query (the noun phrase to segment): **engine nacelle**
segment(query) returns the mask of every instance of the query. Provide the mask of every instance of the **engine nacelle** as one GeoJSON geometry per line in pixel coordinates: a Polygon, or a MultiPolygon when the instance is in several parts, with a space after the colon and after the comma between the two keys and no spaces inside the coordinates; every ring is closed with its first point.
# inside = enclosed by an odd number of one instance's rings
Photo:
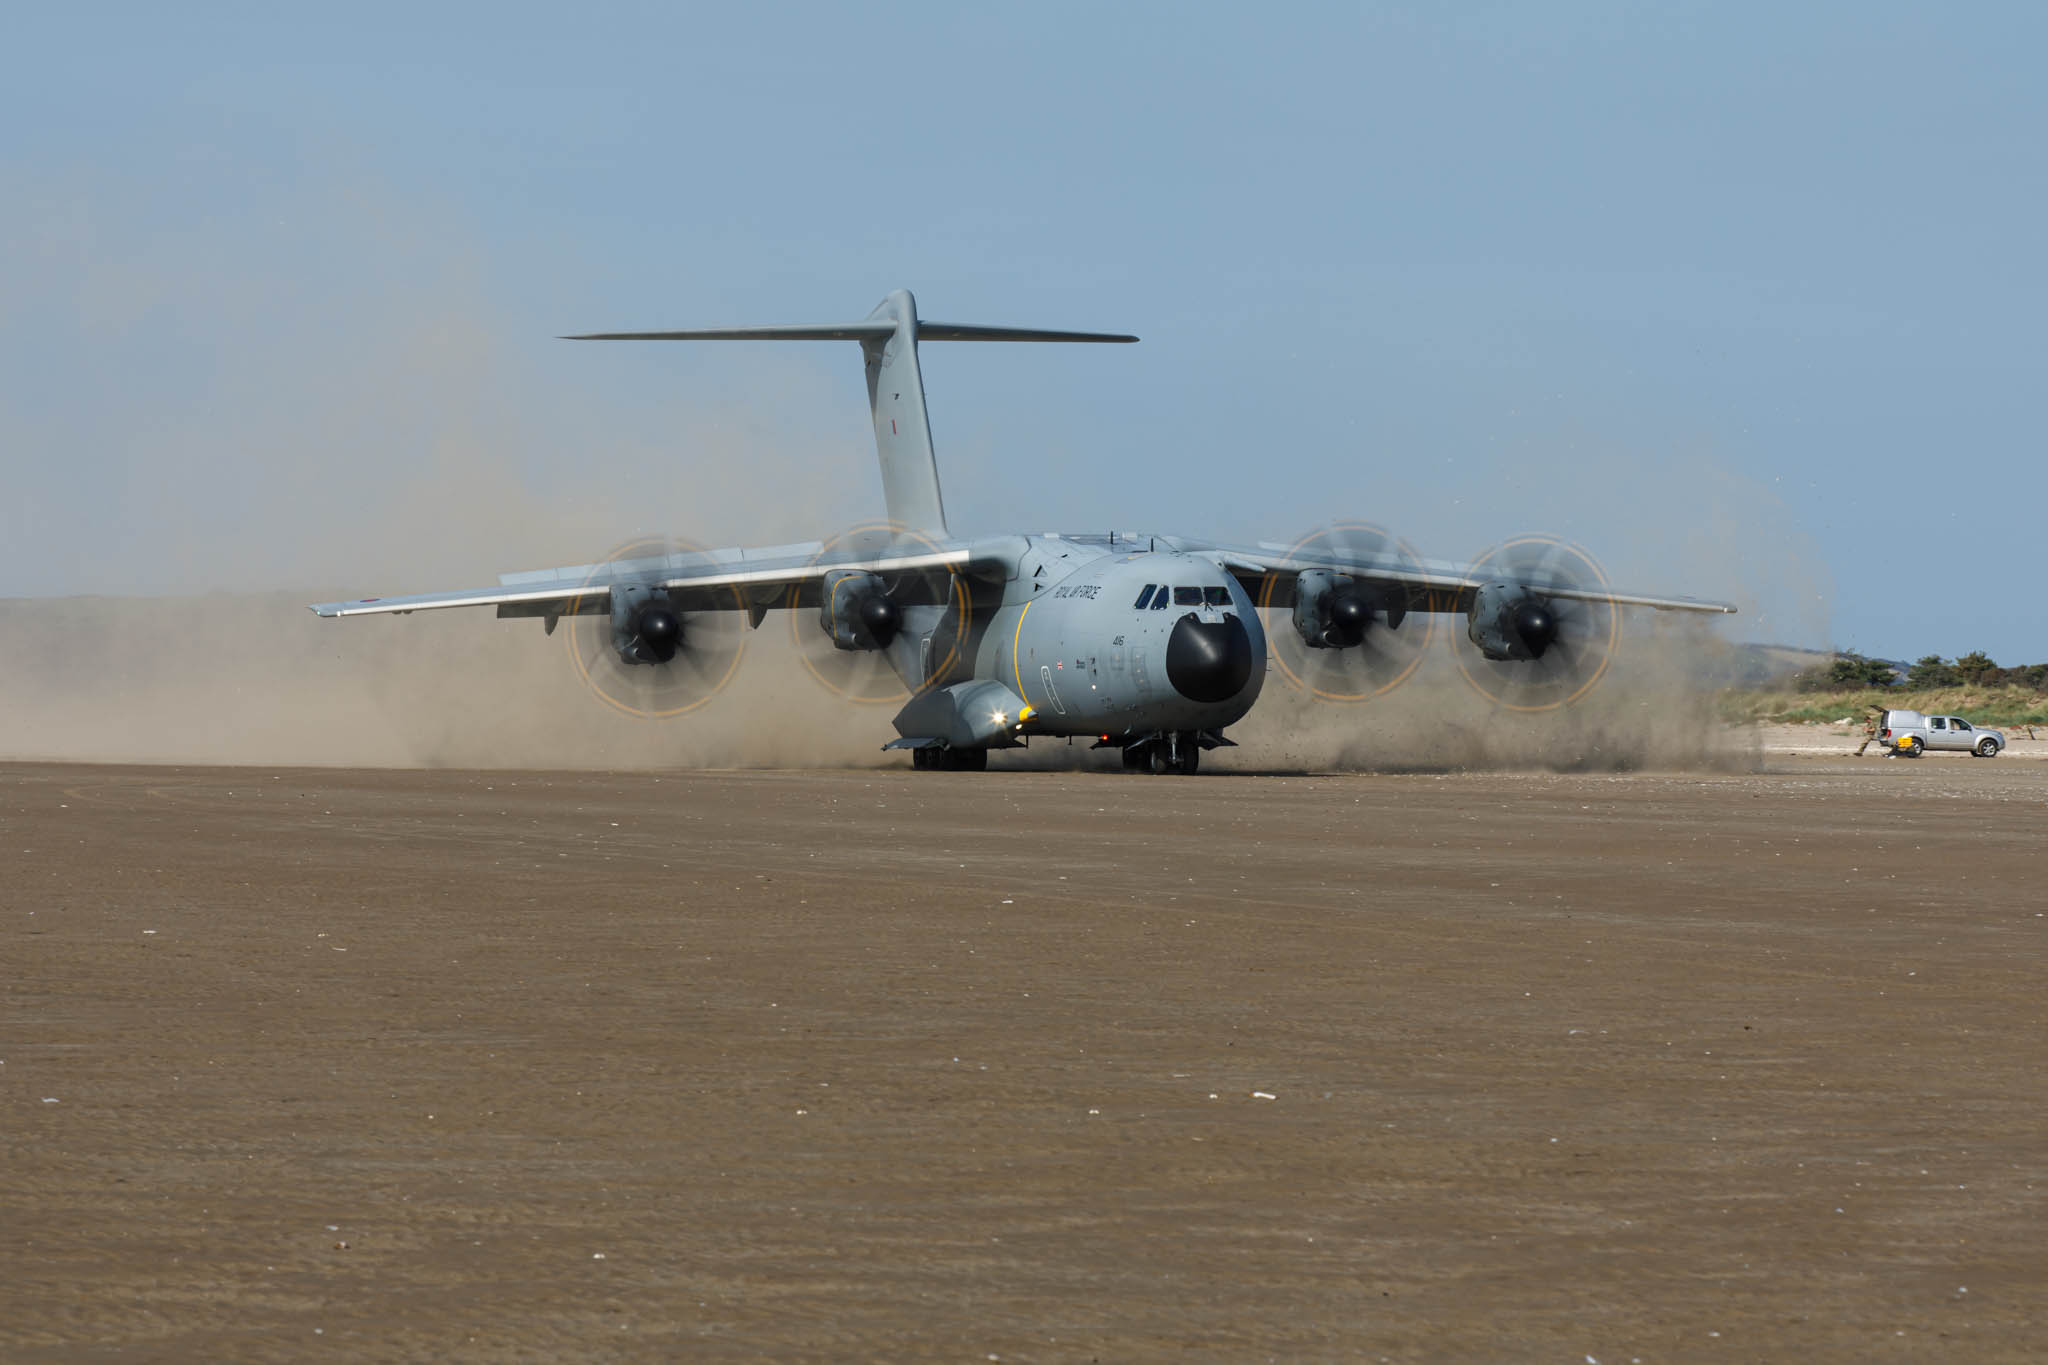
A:
{"type": "Polygon", "coordinates": [[[1557,637],[1560,622],[1553,607],[1546,599],[1517,584],[1497,582],[1479,586],[1468,611],[1468,638],[1489,660],[1526,662],[1541,659],[1557,637]]]}
{"type": "MultiPolygon", "coordinates": [[[[1381,604],[1375,591],[1351,576],[1326,570],[1306,570],[1297,575],[1292,620],[1296,632],[1308,647],[1344,649],[1362,644],[1381,604]]],[[[1397,628],[1405,612],[1396,606],[1386,608],[1387,627],[1397,628]]]]}
{"type": "Polygon", "coordinates": [[[902,624],[900,608],[889,598],[881,579],[870,572],[855,570],[830,570],[820,581],[819,625],[838,649],[851,651],[884,649],[895,637],[902,624]]]}

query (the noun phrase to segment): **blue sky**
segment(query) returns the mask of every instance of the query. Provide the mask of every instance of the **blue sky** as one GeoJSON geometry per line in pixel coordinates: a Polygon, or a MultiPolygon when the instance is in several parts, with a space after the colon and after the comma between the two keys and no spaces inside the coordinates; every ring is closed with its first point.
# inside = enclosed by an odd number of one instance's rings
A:
{"type": "Polygon", "coordinates": [[[2036,6],[1667,5],[853,7],[498,6],[41,7],[12,17],[0,121],[0,461],[12,495],[0,529],[0,594],[315,587],[364,592],[462,586],[503,570],[587,559],[626,533],[663,529],[718,544],[817,535],[879,511],[856,352],[849,346],[571,346],[561,332],[856,317],[901,285],[935,318],[1137,331],[1137,348],[927,346],[926,381],[955,530],[1138,528],[1285,539],[1332,518],[1382,521],[1432,556],[1463,559],[1528,530],[1581,539],[1625,586],[1736,598],[1749,610],[1733,634],[1899,654],[1987,649],[2003,662],[2048,659],[2037,581],[2044,228],[2044,12],[2036,6]]]}

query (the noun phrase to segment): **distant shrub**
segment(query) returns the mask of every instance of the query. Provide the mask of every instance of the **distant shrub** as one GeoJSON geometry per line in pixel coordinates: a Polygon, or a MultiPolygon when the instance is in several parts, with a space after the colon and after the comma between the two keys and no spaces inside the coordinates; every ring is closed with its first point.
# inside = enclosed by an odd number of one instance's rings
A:
{"type": "Polygon", "coordinates": [[[1867,658],[1856,651],[1842,651],[1826,665],[1804,670],[1793,678],[1791,684],[1794,690],[1808,693],[1853,690],[1892,686],[1895,679],[1893,666],[1881,660],[1867,658]]]}
{"type": "Polygon", "coordinates": [[[1980,650],[1956,658],[1952,668],[1962,684],[1975,686],[1990,681],[1992,675],[2004,673],[1989,655],[1980,650]]]}
{"type": "Polygon", "coordinates": [[[1909,668],[1906,681],[1909,687],[1921,689],[1953,687],[1960,684],[1961,676],[1954,665],[1940,656],[1931,654],[1915,661],[1909,668]]]}

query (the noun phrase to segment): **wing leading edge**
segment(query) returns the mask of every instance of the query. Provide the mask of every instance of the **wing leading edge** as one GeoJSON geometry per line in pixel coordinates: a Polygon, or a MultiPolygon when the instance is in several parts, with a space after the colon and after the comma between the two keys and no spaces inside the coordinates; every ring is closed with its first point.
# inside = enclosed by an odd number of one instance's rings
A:
{"type": "MultiPolygon", "coordinates": [[[[1293,605],[1295,575],[1305,570],[1319,569],[1348,574],[1391,589],[1406,589],[1412,610],[1463,611],[1469,608],[1474,594],[1492,576],[1474,576],[1470,567],[1444,561],[1418,560],[1401,561],[1329,554],[1303,555],[1273,544],[1245,547],[1188,542],[1183,547],[1192,552],[1211,554],[1246,587],[1256,601],[1279,608],[1293,605]]],[[[1666,612],[1732,614],[1738,609],[1732,604],[1683,596],[1614,592],[1538,576],[1521,584],[1554,598],[1639,607],[1666,612]]]]}
{"type": "Polygon", "coordinates": [[[695,611],[775,606],[793,588],[800,590],[835,569],[863,569],[882,574],[966,568],[975,562],[974,551],[965,545],[873,554],[827,552],[822,544],[688,552],[501,576],[500,585],[445,592],[311,604],[311,610],[323,619],[493,605],[503,615],[577,614],[578,606],[605,598],[616,583],[652,586],[689,594],[695,611]]]}

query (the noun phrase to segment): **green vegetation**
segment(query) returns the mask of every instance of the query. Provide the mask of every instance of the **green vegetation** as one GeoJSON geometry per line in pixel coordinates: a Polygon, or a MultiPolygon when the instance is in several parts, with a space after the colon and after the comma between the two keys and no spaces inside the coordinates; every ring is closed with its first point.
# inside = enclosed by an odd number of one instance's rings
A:
{"type": "Polygon", "coordinates": [[[1866,706],[1960,715],[1976,723],[1999,727],[2048,726],[2048,663],[2004,668],[1980,650],[1952,660],[1929,654],[1911,665],[1903,681],[1892,686],[1893,666],[1849,651],[1837,655],[1830,663],[1761,687],[1730,689],[1720,695],[1720,712],[1729,721],[1832,722],[1847,717],[1860,723],[1866,706]]]}

